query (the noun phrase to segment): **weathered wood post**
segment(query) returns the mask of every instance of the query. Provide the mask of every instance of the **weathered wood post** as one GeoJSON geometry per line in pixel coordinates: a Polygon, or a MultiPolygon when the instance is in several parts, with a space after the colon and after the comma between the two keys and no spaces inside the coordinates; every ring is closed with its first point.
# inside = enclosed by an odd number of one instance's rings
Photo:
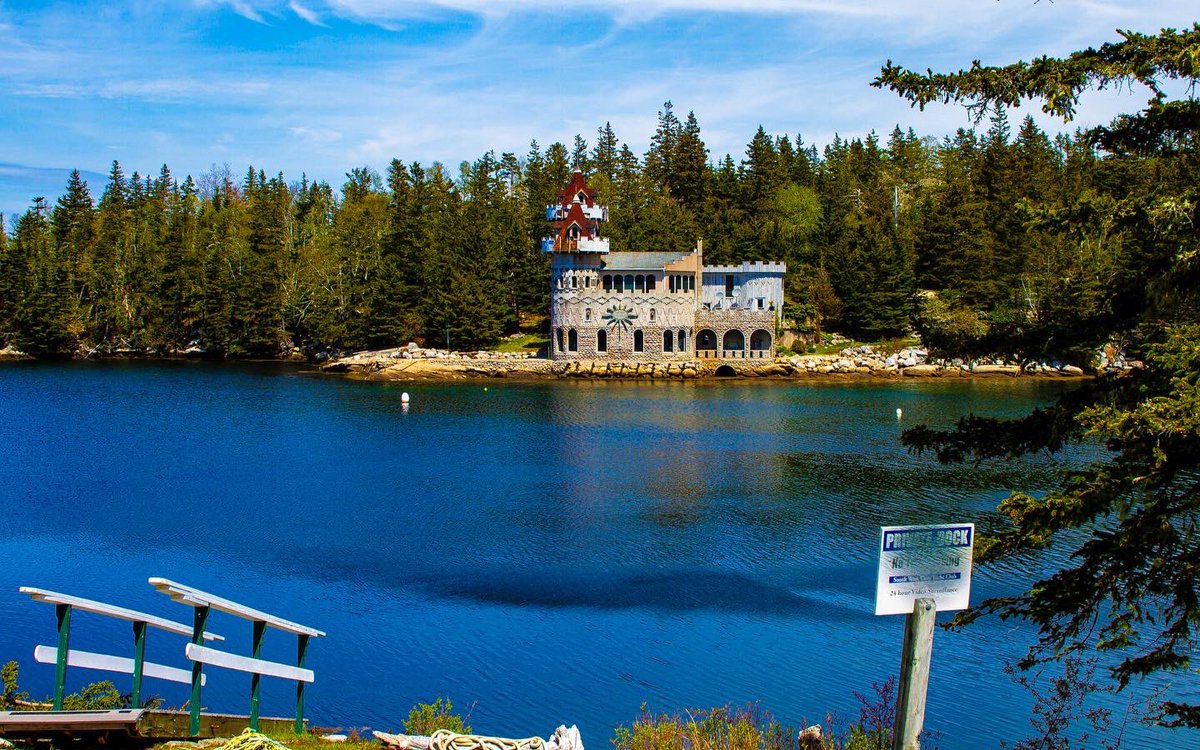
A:
{"type": "Polygon", "coordinates": [[[903,642],[895,720],[893,727],[892,750],[919,750],[920,744],[919,740],[923,727],[928,681],[930,672],[933,632],[936,616],[936,604],[933,599],[923,598],[915,601],[912,613],[907,615],[903,642]]]}
{"type": "MultiPolygon", "coordinates": [[[[189,727],[190,736],[199,736],[201,725],[200,719],[201,705],[202,672],[203,664],[197,661],[193,661],[191,671],[192,675],[191,694],[189,705],[190,720],[189,727]]],[[[193,612],[194,618],[192,644],[199,647],[203,645],[203,638],[209,612],[209,606],[195,606],[193,612]]]]}
{"type": "Polygon", "coordinates": [[[58,635],[58,647],[56,659],[54,694],[52,706],[54,710],[62,710],[65,692],[65,684],[68,658],[70,625],[72,607],[68,604],[56,604],[56,615],[58,635]]]}

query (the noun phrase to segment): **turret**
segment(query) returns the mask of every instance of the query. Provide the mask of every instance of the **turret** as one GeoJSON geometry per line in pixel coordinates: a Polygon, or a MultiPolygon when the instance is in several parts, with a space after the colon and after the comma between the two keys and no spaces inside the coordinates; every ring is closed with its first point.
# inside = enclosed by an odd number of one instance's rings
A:
{"type": "Polygon", "coordinates": [[[607,253],[609,249],[609,239],[600,237],[599,230],[600,223],[608,220],[608,208],[596,204],[596,191],[589,188],[581,172],[575,171],[569,184],[559,192],[557,203],[547,206],[546,219],[553,222],[554,234],[542,240],[542,250],[547,253],[607,253]]]}

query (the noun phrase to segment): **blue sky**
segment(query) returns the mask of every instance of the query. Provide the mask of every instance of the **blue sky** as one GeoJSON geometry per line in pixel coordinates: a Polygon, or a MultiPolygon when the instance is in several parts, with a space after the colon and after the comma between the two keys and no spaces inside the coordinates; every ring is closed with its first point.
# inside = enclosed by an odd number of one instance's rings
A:
{"type": "MultiPolygon", "coordinates": [[[[644,153],[663,102],[671,99],[681,117],[694,109],[713,159],[730,152],[739,159],[758,125],[823,145],[833,137],[885,133],[896,123],[939,136],[969,123],[962,108],[944,106],[912,111],[894,95],[868,86],[886,58],[915,69],[954,70],[977,58],[992,64],[1070,51],[1114,39],[1117,27],[1146,31],[1190,25],[1197,16],[1178,0],[892,0],[577,0],[573,2],[481,0],[198,0],[75,2],[0,2],[0,211],[23,211],[33,195],[57,196],[71,167],[82,169],[97,197],[113,158],[129,172],[156,173],[165,162],[180,178],[226,162],[239,176],[250,165],[297,180],[302,173],[340,185],[347,170],[365,164],[383,172],[391,158],[456,165],[488,151],[526,153],[530,140],[571,143],[576,132],[593,142],[597,127],[610,120],[619,138],[644,153]]],[[[1104,121],[1145,101],[1144,91],[1122,91],[1090,96],[1076,124],[1104,121]]]]}

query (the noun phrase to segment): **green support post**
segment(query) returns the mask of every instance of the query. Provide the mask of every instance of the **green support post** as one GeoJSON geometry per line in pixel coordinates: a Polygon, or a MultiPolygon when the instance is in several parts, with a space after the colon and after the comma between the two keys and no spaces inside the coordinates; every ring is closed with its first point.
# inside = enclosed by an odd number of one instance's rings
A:
{"type": "Polygon", "coordinates": [[[141,708],[141,694],[147,626],[146,622],[134,621],[133,626],[135,649],[133,671],[133,680],[131,698],[132,708],[141,708]]]}
{"type": "MultiPolygon", "coordinates": [[[[192,673],[191,696],[189,704],[190,720],[189,730],[190,736],[197,737],[200,733],[201,688],[202,664],[195,660],[192,665],[192,673]]],[[[192,644],[199,646],[203,644],[203,636],[206,626],[209,610],[208,606],[194,607],[194,622],[192,644]]]]}
{"type": "MultiPolygon", "coordinates": [[[[250,728],[255,731],[259,731],[260,699],[260,686],[261,674],[253,673],[251,679],[251,693],[250,728]]],[[[266,623],[261,621],[253,621],[253,658],[260,659],[261,655],[266,623]]]]}
{"type": "Polygon", "coordinates": [[[72,609],[70,605],[60,604],[55,606],[58,634],[58,645],[57,649],[54,694],[52,706],[54,710],[62,710],[64,700],[67,664],[69,648],[69,637],[71,614],[72,609]]]}
{"type": "MultiPolygon", "coordinates": [[[[297,681],[296,692],[296,714],[294,728],[295,734],[300,735],[304,733],[304,725],[303,721],[304,707],[304,693],[305,683],[302,681],[297,681]]],[[[297,664],[298,668],[303,668],[305,664],[306,653],[309,640],[309,636],[303,634],[298,635],[297,664]]]]}

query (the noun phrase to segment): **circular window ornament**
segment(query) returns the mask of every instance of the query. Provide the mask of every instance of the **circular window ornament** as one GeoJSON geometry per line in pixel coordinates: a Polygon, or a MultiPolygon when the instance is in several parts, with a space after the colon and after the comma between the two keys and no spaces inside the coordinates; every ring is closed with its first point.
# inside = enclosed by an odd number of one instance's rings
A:
{"type": "Polygon", "coordinates": [[[631,307],[627,307],[622,304],[615,304],[607,310],[602,318],[607,327],[628,330],[638,318],[638,316],[631,307]]]}

